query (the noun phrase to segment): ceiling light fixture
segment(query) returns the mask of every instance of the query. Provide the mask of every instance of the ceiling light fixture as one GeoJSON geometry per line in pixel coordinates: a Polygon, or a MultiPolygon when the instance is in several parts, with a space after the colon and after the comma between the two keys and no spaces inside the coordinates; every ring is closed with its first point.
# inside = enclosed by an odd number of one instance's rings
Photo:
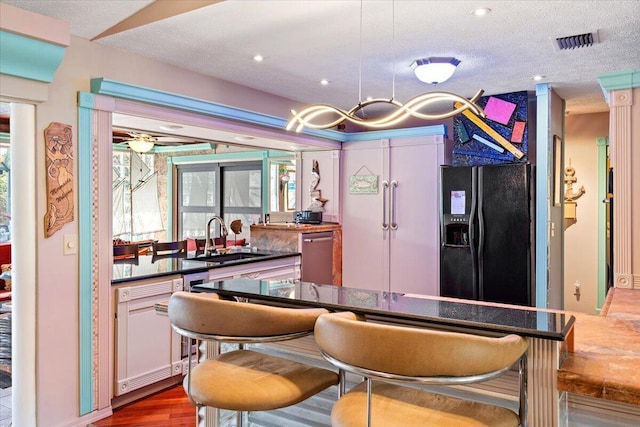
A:
{"type": "MultiPolygon", "coordinates": [[[[457,115],[468,109],[481,117],[485,117],[484,111],[476,102],[482,95],[484,91],[480,89],[472,99],[467,99],[458,95],[446,92],[435,92],[422,94],[412,98],[403,104],[394,99],[395,95],[395,0],[392,4],[392,27],[394,50],[392,89],[392,97],[388,99],[379,98],[362,101],[362,6],[364,1],[360,1],[360,53],[359,76],[359,103],[348,111],[324,104],[311,105],[298,112],[291,110],[292,116],[285,128],[287,131],[295,128],[295,132],[301,132],[305,127],[315,129],[328,129],[339,125],[347,121],[367,127],[379,129],[387,128],[397,125],[408,117],[412,117],[427,120],[440,120],[457,115]],[[359,117],[355,114],[364,108],[375,104],[385,104],[393,106],[395,110],[385,116],[375,118],[359,117]],[[442,113],[432,114],[420,112],[426,107],[443,101],[459,102],[460,106],[454,110],[442,113]]],[[[450,62],[454,70],[459,61],[451,58],[458,62],[454,65],[450,62]]]]}
{"type": "Polygon", "coordinates": [[[429,58],[415,60],[411,65],[417,78],[423,82],[434,85],[442,83],[450,78],[454,73],[457,66],[461,63],[458,59],[451,57],[431,57],[429,58]]]}
{"type": "Polygon", "coordinates": [[[472,11],[472,14],[476,16],[484,16],[491,12],[491,9],[489,8],[480,8],[472,11]]]}
{"type": "Polygon", "coordinates": [[[128,144],[131,149],[136,152],[141,153],[145,153],[150,151],[154,146],[155,138],[149,135],[145,134],[139,134],[132,138],[133,139],[128,140],[128,144]]]}
{"type": "Polygon", "coordinates": [[[152,142],[138,140],[134,140],[129,142],[129,147],[134,151],[140,153],[146,153],[150,151],[154,146],[154,143],[152,142]]]}
{"type": "Polygon", "coordinates": [[[168,131],[178,130],[183,128],[183,126],[174,124],[164,124],[159,126],[159,129],[163,130],[168,131]]]}
{"type": "Polygon", "coordinates": [[[262,62],[264,58],[263,57],[263,56],[258,54],[253,57],[254,61],[258,62],[262,62]]]}

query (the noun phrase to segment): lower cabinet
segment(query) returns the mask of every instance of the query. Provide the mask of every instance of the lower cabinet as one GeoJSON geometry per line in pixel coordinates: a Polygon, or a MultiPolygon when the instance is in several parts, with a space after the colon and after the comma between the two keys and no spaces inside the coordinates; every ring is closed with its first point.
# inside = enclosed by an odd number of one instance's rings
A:
{"type": "MultiPolygon", "coordinates": [[[[156,303],[168,301],[172,293],[183,290],[183,279],[180,275],[161,278],[138,280],[113,286],[114,304],[114,383],[113,397],[118,397],[177,375],[183,375],[186,367],[182,359],[182,343],[181,336],[172,330],[168,316],[158,314],[153,307],[156,303]]],[[[282,280],[289,279],[296,280],[300,278],[300,255],[259,262],[209,269],[209,281],[236,278],[282,280]]]]}
{"type": "Polygon", "coordinates": [[[158,315],[154,309],[154,304],[168,300],[172,293],[183,289],[183,281],[181,277],[165,279],[160,281],[136,281],[114,289],[115,303],[115,344],[114,353],[115,361],[114,396],[119,396],[176,375],[182,375],[183,367],[181,356],[181,336],[172,330],[168,316],[158,315]]]}
{"type": "Polygon", "coordinates": [[[209,271],[209,281],[216,281],[228,279],[244,278],[262,280],[284,280],[288,279],[295,280],[299,280],[301,273],[301,256],[288,257],[241,265],[211,269],[209,271]]]}

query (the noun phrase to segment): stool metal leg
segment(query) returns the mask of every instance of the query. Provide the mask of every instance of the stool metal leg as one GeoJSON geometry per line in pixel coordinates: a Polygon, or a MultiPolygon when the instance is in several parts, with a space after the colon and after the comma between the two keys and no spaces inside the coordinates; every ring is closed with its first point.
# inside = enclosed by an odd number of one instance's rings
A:
{"type": "Polygon", "coordinates": [[[346,390],[346,371],[340,368],[338,372],[339,374],[338,394],[338,398],[342,397],[345,394],[346,390]]]}
{"type": "Polygon", "coordinates": [[[364,380],[366,381],[367,389],[367,427],[371,427],[371,405],[372,385],[372,381],[369,377],[364,380]]]}
{"type": "Polygon", "coordinates": [[[244,424],[244,416],[243,418],[244,412],[242,411],[238,411],[237,413],[237,417],[236,426],[238,427],[242,427],[244,424]]]}

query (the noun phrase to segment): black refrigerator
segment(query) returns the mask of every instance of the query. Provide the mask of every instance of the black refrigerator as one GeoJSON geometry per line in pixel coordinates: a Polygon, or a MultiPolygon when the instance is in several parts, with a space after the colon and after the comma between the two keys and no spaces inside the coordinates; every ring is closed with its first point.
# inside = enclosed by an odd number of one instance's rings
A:
{"type": "Polygon", "coordinates": [[[534,183],[532,179],[532,166],[528,163],[479,166],[442,166],[440,180],[440,224],[441,228],[440,287],[441,296],[531,306],[535,306],[534,253],[535,208],[534,183]]]}

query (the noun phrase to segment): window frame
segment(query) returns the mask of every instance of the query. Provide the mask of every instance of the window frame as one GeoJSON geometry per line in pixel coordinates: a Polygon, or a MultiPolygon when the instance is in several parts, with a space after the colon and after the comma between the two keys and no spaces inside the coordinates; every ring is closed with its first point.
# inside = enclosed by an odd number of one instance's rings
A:
{"type": "MultiPolygon", "coordinates": [[[[208,213],[210,216],[217,215],[223,218],[229,213],[236,214],[247,215],[255,214],[257,218],[262,216],[264,200],[262,196],[264,191],[264,185],[262,177],[263,171],[263,161],[243,161],[241,162],[222,162],[188,163],[176,165],[176,195],[175,199],[176,225],[176,235],[178,239],[185,239],[183,221],[183,214],[186,212],[197,213],[208,213]],[[242,170],[255,171],[260,174],[260,204],[256,207],[224,207],[225,171],[244,171],[242,170]],[[188,172],[209,172],[215,170],[217,178],[215,184],[215,196],[214,206],[182,206],[183,173],[188,172]]],[[[220,227],[217,223],[213,237],[220,237],[220,227]]],[[[204,232],[207,225],[203,223],[202,227],[204,232]]],[[[226,224],[228,228],[230,224],[226,224]]]]}

